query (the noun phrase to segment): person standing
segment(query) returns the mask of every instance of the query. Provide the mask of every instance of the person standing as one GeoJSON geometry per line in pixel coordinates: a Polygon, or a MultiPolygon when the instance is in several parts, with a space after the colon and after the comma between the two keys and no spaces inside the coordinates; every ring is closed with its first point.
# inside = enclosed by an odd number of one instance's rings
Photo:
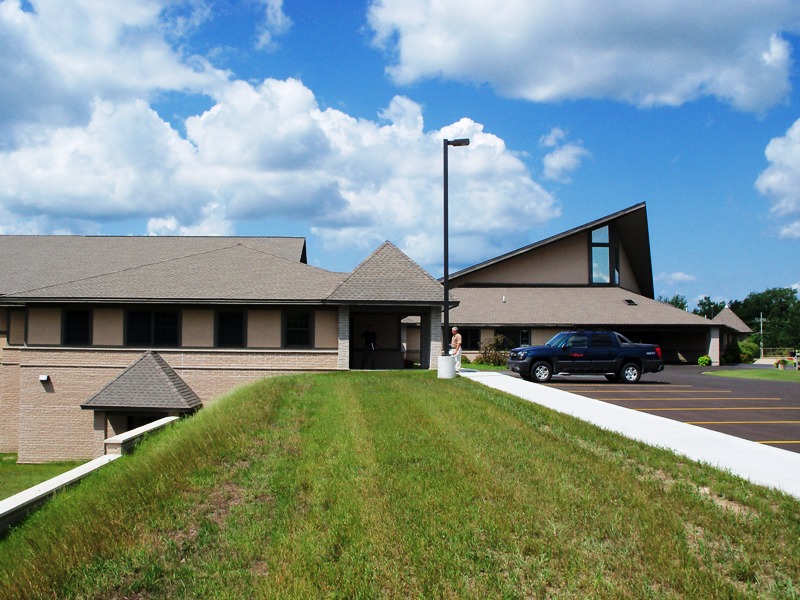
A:
{"type": "Polygon", "coordinates": [[[461,368],[462,346],[462,337],[458,330],[458,328],[454,326],[452,329],[451,347],[453,351],[452,353],[455,360],[455,370],[456,374],[460,373],[461,368]]]}
{"type": "Polygon", "coordinates": [[[366,331],[361,334],[361,336],[364,340],[361,369],[375,369],[375,353],[377,349],[377,336],[371,324],[369,324],[366,331]]]}

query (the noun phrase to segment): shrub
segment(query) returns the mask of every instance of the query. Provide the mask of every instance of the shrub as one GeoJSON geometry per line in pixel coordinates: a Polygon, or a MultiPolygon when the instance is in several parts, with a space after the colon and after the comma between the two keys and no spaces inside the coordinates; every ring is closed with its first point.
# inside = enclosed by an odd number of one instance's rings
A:
{"type": "Polygon", "coordinates": [[[471,364],[471,362],[472,362],[468,356],[462,355],[462,364],[471,364]]]}
{"type": "Polygon", "coordinates": [[[481,348],[480,355],[476,356],[475,363],[497,366],[504,366],[508,358],[508,349],[512,343],[505,335],[495,335],[491,340],[481,344],[481,348]]]}
{"type": "Polygon", "coordinates": [[[759,346],[752,338],[738,343],[740,352],[741,361],[749,363],[754,361],[756,357],[760,355],[759,346]]]}
{"type": "Polygon", "coordinates": [[[698,358],[698,365],[703,366],[709,366],[713,363],[712,362],[709,356],[705,355],[704,355],[698,358]]]}
{"type": "Polygon", "coordinates": [[[726,347],[722,357],[722,362],[725,364],[739,364],[742,360],[739,344],[738,342],[734,341],[726,347]]]}

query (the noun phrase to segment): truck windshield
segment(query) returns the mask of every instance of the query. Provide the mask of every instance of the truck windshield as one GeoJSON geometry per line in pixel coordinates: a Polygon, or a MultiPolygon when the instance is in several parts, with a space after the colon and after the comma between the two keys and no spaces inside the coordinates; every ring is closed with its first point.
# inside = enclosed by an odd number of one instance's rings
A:
{"type": "Polygon", "coordinates": [[[564,339],[568,337],[569,333],[564,332],[560,332],[553,337],[545,343],[546,346],[555,347],[560,347],[561,343],[563,343],[564,339]]]}

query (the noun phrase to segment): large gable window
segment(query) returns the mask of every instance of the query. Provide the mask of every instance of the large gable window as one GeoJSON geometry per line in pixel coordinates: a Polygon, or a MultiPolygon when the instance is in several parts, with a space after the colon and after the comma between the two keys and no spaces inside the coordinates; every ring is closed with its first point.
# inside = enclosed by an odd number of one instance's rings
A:
{"type": "Polygon", "coordinates": [[[63,319],[62,344],[68,346],[87,346],[91,344],[91,326],[90,311],[87,309],[68,309],[63,311],[63,319]]]}
{"type": "Polygon", "coordinates": [[[179,343],[179,315],[177,310],[128,310],[126,317],[126,346],[165,347],[177,347],[179,343]]]}
{"type": "Polygon", "coordinates": [[[613,231],[607,225],[591,231],[591,283],[595,285],[619,285],[619,254],[617,241],[613,231]]]}

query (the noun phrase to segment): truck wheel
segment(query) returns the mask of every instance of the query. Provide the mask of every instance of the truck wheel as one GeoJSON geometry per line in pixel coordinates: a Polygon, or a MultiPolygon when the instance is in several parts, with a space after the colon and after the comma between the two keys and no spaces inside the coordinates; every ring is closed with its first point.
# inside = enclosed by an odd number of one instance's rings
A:
{"type": "Polygon", "coordinates": [[[641,376],[641,369],[637,364],[633,363],[626,363],[622,368],[620,372],[620,380],[624,383],[637,383],[641,376]]]}
{"type": "Polygon", "coordinates": [[[546,383],[552,378],[552,367],[546,362],[541,361],[534,364],[531,369],[531,378],[538,383],[546,383]]]}

